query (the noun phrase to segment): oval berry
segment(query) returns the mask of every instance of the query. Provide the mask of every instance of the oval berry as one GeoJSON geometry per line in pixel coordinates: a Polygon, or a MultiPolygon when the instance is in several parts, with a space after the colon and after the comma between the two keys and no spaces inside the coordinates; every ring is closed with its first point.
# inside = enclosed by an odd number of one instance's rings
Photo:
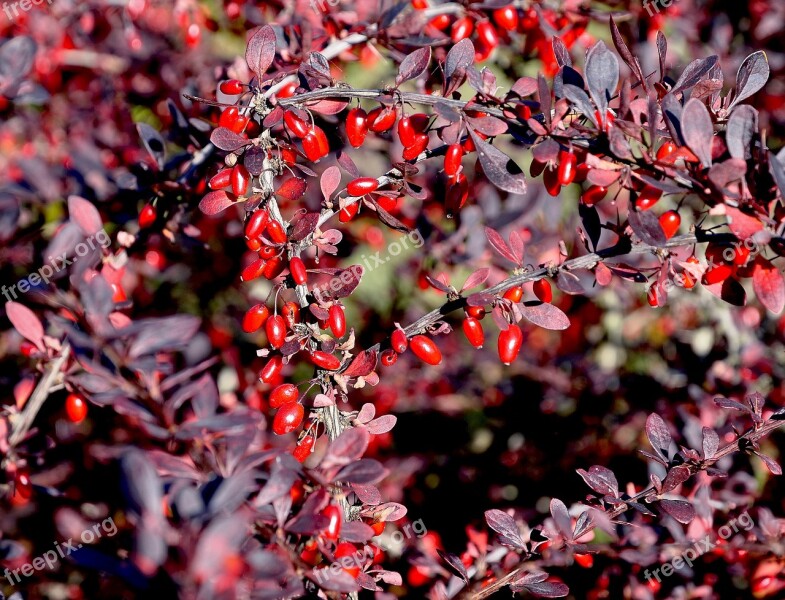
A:
{"type": "Polygon", "coordinates": [[[276,380],[280,374],[283,366],[283,358],[280,356],[272,356],[267,362],[260,372],[260,380],[265,383],[270,383],[276,380]]]}
{"type": "Polygon", "coordinates": [[[498,340],[498,354],[503,364],[508,365],[514,361],[518,354],[522,345],[523,337],[522,329],[516,324],[512,324],[505,330],[500,332],[498,340]]]}
{"type": "Polygon", "coordinates": [[[227,128],[231,130],[236,123],[239,116],[239,109],[235,106],[230,106],[223,110],[219,118],[218,122],[219,126],[227,128]]]}
{"type": "Polygon", "coordinates": [[[323,130],[318,127],[314,127],[303,139],[303,150],[309,160],[317,162],[329,153],[329,143],[323,130]]]}
{"type": "Polygon", "coordinates": [[[321,351],[312,351],[310,355],[311,362],[315,365],[326,370],[336,370],[340,368],[341,364],[340,360],[335,356],[329,353],[321,351]]]}
{"type": "Polygon", "coordinates": [[[455,176],[461,167],[461,162],[463,155],[463,148],[461,144],[451,144],[448,148],[445,154],[444,161],[444,172],[449,176],[455,176]]]}
{"type": "Polygon", "coordinates": [[[262,275],[267,267],[268,262],[264,259],[258,259],[250,264],[241,271],[241,281],[245,282],[253,280],[262,275]]]}
{"type": "Polygon", "coordinates": [[[474,28],[473,21],[468,17],[462,17],[455,21],[451,29],[451,38],[454,44],[471,36],[474,28]]]}
{"type": "Polygon", "coordinates": [[[657,151],[656,156],[656,160],[662,160],[671,154],[676,150],[676,145],[671,141],[665,141],[660,147],[657,151]]]}
{"type": "Polygon", "coordinates": [[[350,221],[356,216],[358,212],[360,207],[360,201],[356,201],[349,204],[339,211],[339,222],[346,223],[350,221]]]}
{"type": "Polygon", "coordinates": [[[271,240],[272,241],[277,244],[282,244],[286,243],[288,238],[283,226],[279,221],[273,219],[268,222],[266,227],[266,231],[271,240]]]}
{"type": "Polygon", "coordinates": [[[265,327],[268,340],[271,346],[276,349],[280,348],[284,343],[286,332],[286,327],[283,317],[279,315],[274,315],[267,320],[265,327]]]}
{"type": "Polygon", "coordinates": [[[660,216],[659,221],[667,239],[670,239],[678,231],[681,221],[679,213],[673,209],[664,213],[660,216]]]}
{"type": "Polygon", "coordinates": [[[232,169],[228,168],[221,170],[214,175],[208,182],[208,187],[214,190],[218,189],[222,189],[230,185],[231,181],[232,169]]]}
{"type": "Polygon", "coordinates": [[[499,37],[497,31],[489,21],[485,20],[477,23],[477,34],[480,45],[484,45],[487,50],[493,50],[499,43],[499,37]]]}
{"type": "Polygon", "coordinates": [[[238,196],[244,196],[248,189],[251,177],[251,176],[247,168],[243,164],[238,164],[233,167],[231,174],[231,179],[232,193],[238,196]]]}
{"type": "Polygon", "coordinates": [[[559,152],[558,179],[561,186],[566,186],[572,183],[576,175],[577,159],[576,155],[571,151],[563,151],[565,150],[559,152]]]}
{"type": "Polygon", "coordinates": [[[538,299],[542,302],[547,303],[551,303],[553,297],[552,290],[550,282],[546,279],[540,279],[535,281],[533,285],[533,289],[534,293],[538,299]]]}
{"type": "Polygon", "coordinates": [[[415,136],[415,141],[411,146],[404,149],[402,156],[404,160],[413,160],[425,151],[429,143],[430,139],[427,133],[417,133],[415,136]]]}
{"type": "Polygon", "coordinates": [[[269,213],[263,209],[259,209],[252,213],[245,226],[245,237],[249,239],[254,239],[259,237],[266,228],[269,221],[269,213]]]}
{"type": "Polygon", "coordinates": [[[283,405],[296,402],[298,398],[299,394],[297,387],[289,382],[278,386],[271,392],[269,399],[269,404],[271,408],[279,408],[283,405]]]}
{"type": "Polygon", "coordinates": [[[298,323],[300,319],[300,309],[299,305],[295,302],[286,302],[281,309],[281,313],[285,320],[287,324],[291,327],[294,323],[298,323]]]}
{"type": "Polygon", "coordinates": [[[303,420],[304,414],[304,409],[302,405],[298,403],[287,404],[281,407],[276,414],[273,421],[273,432],[278,435],[284,435],[293,431],[299,427],[303,420]]]}
{"type": "Polygon", "coordinates": [[[404,148],[408,148],[414,144],[416,132],[408,116],[404,116],[398,121],[397,130],[399,139],[404,148]]]}
{"type": "Polygon", "coordinates": [[[347,115],[346,128],[348,140],[353,147],[358,148],[363,144],[368,131],[367,114],[362,108],[354,108],[349,111],[347,115]]]}
{"type": "Polygon", "coordinates": [[[340,338],[346,333],[346,323],[344,310],[341,305],[335,304],[329,308],[329,325],[335,337],[340,338]]]}
{"type": "Polygon", "coordinates": [[[370,130],[376,133],[380,133],[390,130],[395,123],[396,115],[394,108],[388,107],[378,107],[370,112],[368,115],[368,126],[370,130]]]}
{"type": "Polygon", "coordinates": [[[650,185],[646,185],[640,193],[635,201],[637,209],[643,211],[647,210],[656,204],[662,195],[662,191],[650,185]]]}
{"type": "Polygon", "coordinates": [[[311,128],[307,122],[292,111],[290,110],[284,112],[284,121],[289,131],[298,138],[305,138],[310,133],[311,128]]]}
{"type": "Polygon", "coordinates": [[[22,470],[17,470],[14,479],[14,489],[16,494],[25,499],[29,499],[32,495],[33,490],[30,478],[27,472],[22,470]]]}
{"type": "Polygon", "coordinates": [[[409,343],[407,337],[405,333],[402,329],[397,329],[392,333],[391,340],[391,346],[394,351],[399,354],[405,352],[408,347],[409,343]]]}
{"type": "Polygon", "coordinates": [[[548,193],[552,196],[558,196],[561,190],[560,176],[558,168],[547,167],[543,172],[543,182],[548,193]]]}
{"type": "Polygon", "coordinates": [[[733,273],[733,269],[730,265],[724,264],[717,264],[708,269],[703,276],[703,281],[704,285],[711,285],[722,282],[729,278],[733,273]]]}
{"type": "Polygon", "coordinates": [[[467,315],[478,320],[482,320],[486,314],[486,309],[482,306],[468,306],[465,310],[467,315]]]}
{"type": "Polygon", "coordinates": [[[410,343],[413,353],[422,361],[430,365],[437,365],[441,363],[442,359],[441,353],[435,343],[429,338],[423,335],[417,335],[412,338],[410,343]]]}
{"type": "Polygon", "coordinates": [[[514,303],[520,302],[523,296],[523,288],[520,286],[515,286],[508,289],[504,293],[502,297],[514,303]]]}
{"type": "Polygon", "coordinates": [[[268,261],[262,273],[265,278],[269,280],[273,280],[281,274],[287,264],[282,256],[275,256],[268,261]]]}
{"type": "Polygon", "coordinates": [[[70,421],[74,423],[80,423],[86,418],[88,411],[88,407],[85,398],[79,394],[72,393],[67,396],[65,406],[67,416],[70,421]]]}
{"type": "Polygon", "coordinates": [[[378,188],[378,182],[375,178],[369,177],[361,177],[350,182],[347,186],[347,192],[354,197],[360,197],[373,192],[378,188]]]}
{"type": "Polygon", "coordinates": [[[518,25],[518,15],[516,7],[510,5],[494,10],[493,15],[494,21],[502,28],[508,31],[514,31],[518,25]]]}
{"type": "Polygon", "coordinates": [[[394,365],[397,361],[398,355],[393,349],[388,349],[382,352],[380,359],[382,366],[388,367],[394,365]]]}
{"type": "Polygon", "coordinates": [[[271,259],[275,257],[279,254],[280,250],[272,246],[264,245],[259,247],[258,252],[260,258],[271,259]]]}
{"type": "Polygon", "coordinates": [[[307,280],[307,273],[305,265],[301,258],[295,256],[290,259],[289,264],[289,268],[292,278],[297,285],[304,285],[307,280]]]}
{"type": "Polygon", "coordinates": [[[235,79],[234,79],[224,81],[220,84],[219,88],[221,92],[227,95],[236,95],[242,93],[243,89],[243,85],[240,81],[235,79]]]}
{"type": "Polygon", "coordinates": [[[328,518],[328,525],[323,530],[325,537],[332,540],[336,540],[339,538],[342,524],[342,512],[338,506],[334,505],[329,505],[320,513],[324,516],[328,518]]]}
{"type": "Polygon", "coordinates": [[[592,206],[602,200],[607,194],[607,187],[592,185],[583,192],[581,196],[581,201],[587,206],[592,206]]]}
{"type": "Polygon", "coordinates": [[[303,464],[311,454],[314,443],[314,439],[312,436],[308,435],[298,442],[292,454],[297,461],[303,464]]]}
{"type": "Polygon", "coordinates": [[[468,341],[476,348],[482,348],[484,341],[484,332],[480,321],[472,317],[466,317],[464,320],[462,325],[464,333],[468,341]]]}
{"type": "Polygon", "coordinates": [[[247,333],[253,333],[259,330],[266,322],[269,316],[269,310],[265,304],[260,303],[250,308],[243,317],[242,326],[243,331],[247,333]]]}
{"type": "Polygon", "coordinates": [[[140,212],[139,217],[139,225],[141,229],[147,228],[153,225],[156,220],[157,216],[157,211],[155,207],[151,204],[146,204],[140,212]]]}

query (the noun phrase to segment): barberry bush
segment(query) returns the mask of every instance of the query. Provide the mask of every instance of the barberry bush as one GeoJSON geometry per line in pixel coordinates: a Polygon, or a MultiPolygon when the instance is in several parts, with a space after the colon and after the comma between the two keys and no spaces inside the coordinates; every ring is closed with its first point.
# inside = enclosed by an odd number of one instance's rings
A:
{"type": "Polygon", "coordinates": [[[785,595],[785,527],[778,430],[785,419],[785,278],[784,56],[777,41],[784,7],[774,2],[638,2],[288,0],[265,2],[56,1],[6,4],[0,31],[0,228],[5,325],[0,340],[4,397],[0,419],[0,555],[4,596],[15,598],[481,598],[511,596],[595,598],[773,598],[785,595]]]}

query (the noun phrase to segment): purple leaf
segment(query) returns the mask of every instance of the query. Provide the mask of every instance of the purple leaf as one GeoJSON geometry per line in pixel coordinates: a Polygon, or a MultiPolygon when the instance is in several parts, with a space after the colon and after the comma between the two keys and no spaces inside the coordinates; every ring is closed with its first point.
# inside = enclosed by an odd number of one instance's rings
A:
{"type": "Polygon", "coordinates": [[[705,105],[699,99],[691,98],[684,107],[681,122],[682,134],[686,144],[695,154],[701,162],[702,167],[706,168],[712,166],[712,142],[714,131],[711,117],[705,105]]]}
{"type": "Polygon", "coordinates": [[[619,68],[618,59],[607,47],[604,42],[599,41],[588,52],[585,65],[585,75],[589,92],[600,112],[601,118],[604,125],[606,117],[608,102],[615,92],[619,78],[619,68]]]}
{"type": "Polygon", "coordinates": [[[559,533],[567,540],[571,540],[573,531],[570,517],[566,506],[560,499],[553,498],[550,503],[550,511],[559,533]]]}
{"type": "Polygon", "coordinates": [[[44,342],[43,344],[44,330],[42,323],[32,310],[25,306],[17,302],[9,301],[6,305],[7,316],[11,323],[20,335],[35,345],[40,351],[45,352],[44,342]]]}
{"type": "Polygon", "coordinates": [[[758,129],[758,111],[749,105],[740,105],[731,114],[727,124],[726,135],[726,143],[731,157],[739,159],[747,159],[751,157],[751,143],[758,129]]]}
{"type": "Polygon", "coordinates": [[[785,306],[785,281],[781,272],[770,262],[759,256],[755,262],[753,273],[753,288],[757,297],[766,309],[775,314],[779,314],[785,306]]]}
{"type": "Polygon", "coordinates": [[[717,64],[718,58],[715,54],[705,59],[697,59],[688,65],[671,90],[668,95],[672,97],[679,92],[688,90],[693,87],[717,64]]]}
{"type": "Polygon", "coordinates": [[[668,493],[689,479],[691,475],[690,470],[686,465],[680,465],[670,469],[662,483],[662,489],[660,493],[668,493]]]}
{"type": "Polygon", "coordinates": [[[672,441],[671,435],[665,422],[658,414],[652,412],[647,419],[646,424],[646,433],[649,441],[656,453],[667,460],[668,456],[668,450],[672,441]]]}
{"type": "Polygon", "coordinates": [[[739,67],[736,78],[736,94],[728,109],[732,109],[735,105],[757,92],[764,86],[768,79],[770,73],[770,69],[765,51],[757,51],[747,57],[739,67]]]}
{"type": "Polygon", "coordinates": [[[668,241],[658,219],[657,215],[650,211],[640,211],[631,209],[628,214],[628,219],[630,226],[635,234],[645,243],[652,246],[662,246],[668,241]]]}
{"type": "Polygon", "coordinates": [[[470,136],[477,150],[479,161],[486,176],[498,189],[516,194],[524,194],[527,188],[525,177],[519,166],[508,156],[481,138],[469,128],[470,136]]]}
{"type": "Polygon", "coordinates": [[[713,458],[719,447],[719,438],[717,433],[712,428],[704,427],[702,431],[702,436],[703,458],[706,460],[713,458]]]}
{"type": "Polygon", "coordinates": [[[196,334],[200,325],[200,319],[190,315],[177,315],[169,317],[144,319],[137,321],[129,327],[135,338],[131,344],[128,353],[130,358],[137,358],[143,355],[149,355],[156,352],[176,349],[187,345],[196,334]]]}
{"type": "Polygon", "coordinates": [[[777,476],[782,475],[782,469],[780,465],[776,461],[769,457],[765,455],[760,453],[756,453],[758,457],[762,460],[772,474],[777,476]]]}
{"type": "Polygon", "coordinates": [[[459,557],[455,555],[437,550],[440,557],[468,584],[468,574],[465,567],[459,557]]]}
{"type": "Polygon", "coordinates": [[[373,529],[367,524],[360,521],[349,521],[342,524],[341,531],[341,539],[347,541],[354,543],[364,543],[371,539],[374,535],[373,529]]]}
{"type": "Polygon", "coordinates": [[[485,233],[488,240],[492,247],[502,256],[514,263],[518,264],[515,254],[512,251],[499,233],[495,230],[489,227],[485,227],[485,233]]]}
{"type": "Polygon", "coordinates": [[[319,213],[312,212],[306,213],[299,217],[292,227],[291,232],[288,239],[293,242],[298,242],[304,239],[312,233],[313,233],[316,228],[320,216],[319,213]]]}
{"type": "Polygon", "coordinates": [[[397,421],[397,417],[393,415],[384,415],[369,422],[366,427],[371,434],[377,435],[385,433],[393,429],[397,421]]]}
{"type": "Polygon", "coordinates": [[[404,58],[399,67],[399,71],[396,80],[396,86],[400,86],[403,83],[419,76],[427,70],[431,57],[431,46],[426,46],[416,50],[404,58]]]}
{"type": "Polygon", "coordinates": [[[542,303],[531,306],[523,305],[519,306],[522,316],[536,325],[551,330],[566,330],[570,325],[570,321],[566,314],[559,308],[549,303],[542,303]]]}
{"type": "Polygon", "coordinates": [[[468,289],[471,289],[478,286],[483,284],[487,280],[490,273],[490,269],[486,267],[475,271],[467,278],[460,291],[462,292],[468,289]]]}
{"type": "Polygon", "coordinates": [[[524,98],[534,94],[538,89],[538,84],[536,79],[527,76],[523,76],[516,81],[509,92],[516,94],[522,98],[524,98]]]}
{"type": "Polygon", "coordinates": [[[389,473],[379,462],[373,459],[362,459],[351,463],[342,468],[336,476],[336,480],[352,483],[366,484],[375,483],[384,478],[389,473]]]}
{"type": "Polygon", "coordinates": [[[328,465],[345,465],[360,458],[364,454],[370,440],[370,434],[366,428],[352,428],[346,430],[330,444],[325,461],[328,465]]]}
{"type": "Polygon", "coordinates": [[[525,544],[520,536],[519,530],[515,521],[511,516],[504,512],[496,509],[492,509],[485,512],[485,518],[489,527],[498,533],[512,546],[521,548],[525,547],[525,544]]]}
{"type": "Polygon", "coordinates": [[[137,131],[145,147],[160,169],[164,167],[166,151],[165,141],[159,132],[147,123],[137,123],[137,131]]]}
{"type": "Polygon", "coordinates": [[[446,84],[445,96],[448,96],[464,82],[467,69],[474,64],[475,50],[473,43],[467,38],[460,41],[451,48],[447,55],[445,62],[445,72],[444,76],[446,84]]]}
{"type": "Polygon", "coordinates": [[[737,410],[744,412],[749,412],[749,407],[746,406],[736,401],[721,397],[714,398],[714,402],[717,406],[728,409],[737,410]]]}
{"type": "Polygon", "coordinates": [[[259,79],[264,75],[273,61],[275,56],[276,38],[275,32],[271,26],[266,25],[255,30],[250,37],[246,49],[245,58],[249,68],[259,79]]]}
{"type": "Polygon", "coordinates": [[[222,150],[232,152],[238,149],[246,146],[250,144],[249,140],[230,130],[224,127],[217,127],[212,133],[209,140],[217,147],[222,150]]]}
{"type": "Polygon", "coordinates": [[[686,501],[662,499],[659,504],[663,511],[679,522],[685,524],[691,523],[695,516],[695,511],[692,505],[686,501]]]}
{"type": "Polygon", "coordinates": [[[590,467],[588,472],[582,469],[577,469],[577,473],[581,476],[588,486],[600,494],[607,495],[618,496],[618,482],[613,472],[605,467],[595,465],[590,467]]]}
{"type": "Polygon", "coordinates": [[[85,199],[78,196],[70,196],[68,199],[68,210],[70,219],[75,222],[86,236],[91,236],[103,229],[103,223],[99,211],[92,203],[85,199]]]}

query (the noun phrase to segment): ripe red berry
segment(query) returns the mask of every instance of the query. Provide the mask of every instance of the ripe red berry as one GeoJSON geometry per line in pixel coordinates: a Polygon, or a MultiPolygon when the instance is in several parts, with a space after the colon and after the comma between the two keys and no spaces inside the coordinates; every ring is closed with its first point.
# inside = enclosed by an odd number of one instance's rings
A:
{"type": "Polygon", "coordinates": [[[244,196],[248,189],[251,177],[251,176],[247,168],[242,164],[238,164],[233,167],[231,174],[231,179],[232,193],[238,196],[244,196]]]}
{"type": "Polygon", "coordinates": [[[325,537],[332,540],[336,540],[339,538],[340,534],[343,517],[341,509],[338,506],[330,504],[324,509],[321,514],[328,518],[328,524],[323,531],[325,537]]]}
{"type": "Polygon", "coordinates": [[[298,86],[298,83],[295,81],[291,81],[285,85],[276,93],[276,97],[280,99],[288,98],[294,96],[298,86]]]}
{"type": "Polygon", "coordinates": [[[232,169],[226,168],[219,171],[210,179],[207,186],[214,190],[218,189],[222,189],[230,185],[231,181],[232,169]]]}
{"type": "Polygon", "coordinates": [[[561,186],[566,186],[572,183],[576,174],[577,158],[571,149],[568,151],[561,150],[559,154],[558,180],[561,186]]]}
{"type": "Polygon", "coordinates": [[[278,255],[281,250],[273,246],[263,245],[258,248],[258,253],[261,258],[268,260],[278,255]]]}
{"type": "Polygon", "coordinates": [[[238,115],[236,119],[229,128],[235,133],[242,133],[246,127],[249,123],[249,117],[245,115],[238,115]]]}
{"type": "Polygon", "coordinates": [[[674,210],[670,210],[660,215],[659,221],[667,239],[670,239],[677,232],[681,222],[680,214],[674,210]]]}
{"type": "Polygon", "coordinates": [[[275,219],[271,219],[266,226],[266,231],[271,241],[277,244],[283,244],[287,242],[287,235],[281,223],[275,219]]]}
{"type": "Polygon", "coordinates": [[[31,497],[33,490],[31,481],[28,473],[23,470],[17,470],[14,477],[14,484],[15,494],[18,494],[21,498],[27,499],[31,497]]]}
{"type": "Polygon", "coordinates": [[[435,343],[429,338],[423,335],[416,335],[410,341],[411,347],[413,352],[419,359],[428,364],[433,365],[437,365],[441,363],[442,359],[441,353],[435,343]]]}
{"type": "Polygon", "coordinates": [[[463,149],[462,145],[457,143],[449,146],[445,154],[444,161],[444,172],[449,176],[455,176],[461,167],[461,162],[463,155],[463,149]]]}
{"type": "Polygon", "coordinates": [[[518,16],[517,9],[511,5],[497,9],[493,13],[493,19],[500,27],[508,31],[514,31],[518,25],[518,16]]]}
{"type": "Polygon", "coordinates": [[[335,304],[329,308],[329,325],[335,337],[342,338],[346,331],[346,323],[344,310],[342,306],[337,304],[335,304]]]}
{"type": "Polygon", "coordinates": [[[750,249],[746,246],[741,244],[735,248],[735,253],[733,261],[734,265],[739,266],[743,266],[747,264],[750,254],[750,249]]]}
{"type": "Polygon", "coordinates": [[[276,380],[280,374],[283,366],[283,358],[277,355],[270,358],[260,372],[260,380],[265,383],[270,383],[276,380]]]}
{"type": "Polygon", "coordinates": [[[657,151],[656,156],[656,160],[662,160],[672,153],[676,150],[676,145],[670,140],[663,143],[657,151]]]}
{"type": "Polygon", "coordinates": [[[636,208],[641,211],[647,210],[656,204],[662,195],[662,191],[650,185],[646,185],[639,194],[636,200],[636,208]]]}
{"type": "Polygon", "coordinates": [[[408,116],[404,116],[398,121],[397,130],[399,139],[404,148],[410,148],[415,142],[415,138],[416,132],[408,116]]]}
{"type": "Polygon", "coordinates": [[[146,204],[140,212],[139,217],[139,224],[140,228],[147,228],[153,225],[156,220],[157,216],[157,211],[155,207],[151,204],[146,204]]]}
{"type": "Polygon", "coordinates": [[[350,203],[340,210],[339,215],[339,222],[346,223],[351,221],[358,212],[360,207],[360,201],[350,203]]]}
{"type": "Polygon", "coordinates": [[[252,213],[245,226],[245,237],[249,239],[254,239],[259,237],[265,229],[269,221],[269,213],[263,209],[258,209],[252,213]]]}
{"type": "Polygon", "coordinates": [[[263,270],[262,275],[269,280],[272,280],[279,276],[286,266],[286,262],[283,256],[278,255],[267,261],[267,263],[263,270]]]}
{"type": "Polygon", "coordinates": [[[220,91],[225,94],[230,95],[236,95],[242,93],[243,89],[243,85],[240,81],[235,79],[231,79],[222,82],[219,87],[220,91]]]}
{"type": "Polygon", "coordinates": [[[311,362],[318,367],[327,370],[336,370],[340,368],[341,364],[339,358],[329,353],[321,351],[312,351],[310,355],[311,362]]]}
{"type": "Polygon", "coordinates": [[[72,393],[67,396],[65,406],[67,416],[70,421],[74,423],[80,423],[87,417],[88,407],[86,401],[80,394],[72,393]]]}
{"type": "Polygon", "coordinates": [[[428,25],[440,31],[444,31],[450,26],[451,20],[448,14],[440,14],[435,16],[429,21],[428,25]]]}
{"type": "Polygon", "coordinates": [[[317,162],[329,153],[329,143],[323,130],[315,125],[303,139],[303,150],[309,160],[317,162]]]}
{"type": "Polygon", "coordinates": [[[551,285],[548,280],[543,278],[538,280],[534,282],[533,286],[533,290],[538,299],[542,302],[546,303],[550,303],[553,297],[551,285]]]}
{"type": "Polygon", "coordinates": [[[351,197],[360,197],[373,192],[378,188],[378,182],[375,178],[369,177],[363,177],[352,180],[347,186],[347,191],[351,197]]]}
{"type": "Polygon", "coordinates": [[[314,438],[310,435],[308,435],[301,439],[296,446],[292,454],[296,460],[301,463],[304,463],[310,455],[314,444],[314,438]]]}
{"type": "Polygon", "coordinates": [[[388,367],[394,365],[397,361],[398,355],[393,349],[388,349],[383,351],[380,358],[380,361],[383,366],[388,367]]]}
{"type": "Polygon", "coordinates": [[[472,19],[468,17],[463,17],[456,20],[451,29],[451,38],[454,44],[471,36],[474,27],[472,19]]]}
{"type": "Polygon", "coordinates": [[[498,353],[501,360],[505,365],[509,365],[514,361],[518,354],[522,345],[523,337],[522,329],[516,324],[512,324],[505,330],[500,332],[498,340],[498,353]]]}
{"type": "Polygon", "coordinates": [[[265,327],[268,340],[271,346],[276,349],[280,348],[284,343],[286,332],[286,326],[283,317],[279,315],[274,315],[267,320],[265,327]]]}
{"type": "Polygon", "coordinates": [[[299,305],[295,302],[290,301],[285,303],[281,309],[281,313],[285,320],[288,326],[291,327],[294,323],[298,323],[300,319],[300,309],[299,305]]]}
{"type": "Polygon", "coordinates": [[[250,308],[243,317],[242,326],[243,331],[247,333],[253,333],[259,330],[265,323],[269,316],[269,310],[265,304],[261,303],[250,308]]]}
{"type": "Polygon", "coordinates": [[[304,285],[307,280],[307,271],[304,263],[300,257],[295,256],[290,259],[289,264],[289,268],[292,278],[297,285],[304,285]]]}
{"type": "Polygon", "coordinates": [[[391,107],[379,107],[369,112],[367,121],[369,129],[376,133],[380,133],[390,130],[395,123],[396,117],[395,109],[391,107]]]}
{"type": "Polygon", "coordinates": [[[607,187],[592,185],[583,192],[581,196],[581,201],[587,206],[592,206],[602,200],[607,194],[607,187]]]}
{"type": "Polygon", "coordinates": [[[487,312],[483,306],[468,306],[465,310],[467,315],[478,320],[482,320],[487,312]]]}
{"type": "Polygon", "coordinates": [[[416,158],[426,150],[429,143],[430,139],[427,133],[416,133],[413,145],[405,149],[402,154],[403,160],[413,160],[416,158]]]}
{"type": "Polygon", "coordinates": [[[575,553],[574,558],[575,556],[575,562],[579,565],[584,568],[591,568],[594,563],[594,558],[592,554],[575,553]]]}
{"type": "Polygon", "coordinates": [[[311,129],[308,123],[294,112],[290,110],[284,111],[284,121],[289,131],[298,138],[304,138],[310,133],[311,129]]]}
{"type": "Polygon", "coordinates": [[[484,341],[484,332],[480,321],[472,317],[466,317],[463,322],[463,331],[468,341],[476,348],[482,348],[484,341]]]}
{"type": "Polygon", "coordinates": [[[239,109],[235,106],[230,106],[223,110],[219,118],[218,122],[219,126],[231,129],[235,124],[237,120],[239,115],[239,109]]]}
{"type": "Polygon", "coordinates": [[[558,168],[548,167],[543,172],[543,182],[548,193],[552,196],[558,196],[561,190],[560,176],[558,168]]]}
{"type": "Polygon", "coordinates": [[[504,292],[503,297],[504,298],[514,303],[520,302],[523,296],[523,288],[520,286],[515,286],[508,289],[504,292]]]}
{"type": "Polygon", "coordinates": [[[730,265],[724,264],[716,264],[710,267],[705,273],[703,277],[703,285],[711,285],[722,282],[729,278],[733,273],[733,269],[730,265]]]}
{"type": "Polygon", "coordinates": [[[296,386],[290,383],[278,385],[271,393],[269,399],[269,404],[271,408],[278,408],[286,404],[292,403],[297,401],[299,393],[296,386]]]}
{"type": "Polygon", "coordinates": [[[278,435],[284,435],[290,433],[300,426],[303,420],[304,414],[304,409],[302,405],[298,403],[291,403],[281,407],[276,414],[273,421],[273,432],[278,435]]]}
{"type": "Polygon", "coordinates": [[[399,354],[405,352],[408,347],[409,342],[405,333],[402,329],[396,328],[391,337],[391,346],[394,351],[399,354]]]}
{"type": "Polygon", "coordinates": [[[491,50],[498,46],[499,42],[499,37],[497,32],[493,25],[488,20],[482,20],[477,25],[477,36],[481,46],[484,45],[486,49],[491,50]]]}
{"type": "Polygon", "coordinates": [[[347,115],[346,128],[348,140],[353,147],[358,148],[363,144],[368,131],[367,113],[361,108],[354,108],[349,111],[347,115]]]}
{"type": "Polygon", "coordinates": [[[258,259],[250,264],[241,271],[241,281],[245,282],[253,280],[262,275],[267,267],[268,262],[264,259],[258,259]]]}

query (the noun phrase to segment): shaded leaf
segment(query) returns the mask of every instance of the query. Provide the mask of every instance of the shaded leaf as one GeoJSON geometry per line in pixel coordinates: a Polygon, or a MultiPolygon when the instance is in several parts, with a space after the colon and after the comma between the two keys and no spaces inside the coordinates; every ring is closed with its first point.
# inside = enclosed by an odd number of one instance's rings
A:
{"type": "Polygon", "coordinates": [[[685,501],[663,499],[659,501],[659,505],[663,511],[679,522],[685,524],[690,523],[695,517],[695,511],[692,505],[685,501]]]}
{"type": "Polygon", "coordinates": [[[568,328],[570,324],[569,318],[561,309],[549,303],[541,303],[533,305],[519,305],[520,312],[524,318],[538,326],[551,330],[564,330],[568,328]]]}
{"type": "Polygon", "coordinates": [[[405,82],[420,76],[428,67],[431,57],[431,46],[426,46],[416,50],[404,58],[399,67],[398,74],[396,77],[396,85],[398,86],[405,82]]]}
{"type": "Polygon", "coordinates": [[[320,216],[319,213],[309,212],[300,216],[292,226],[289,236],[289,241],[298,242],[304,239],[315,231],[320,216]]]}
{"type": "Polygon", "coordinates": [[[516,257],[502,237],[497,231],[489,227],[485,227],[485,231],[486,237],[493,248],[502,256],[514,263],[518,264],[516,257]]]}
{"type": "Polygon", "coordinates": [[[8,319],[20,335],[35,345],[41,352],[45,351],[43,340],[44,334],[44,329],[42,323],[32,310],[25,306],[15,301],[8,301],[5,306],[8,319]]]}
{"type": "Polygon", "coordinates": [[[91,236],[103,229],[103,223],[98,209],[89,201],[78,196],[68,196],[68,210],[70,219],[75,222],[86,236],[91,236]]]}
{"type": "Polygon", "coordinates": [[[668,459],[668,452],[672,439],[667,426],[663,419],[656,413],[651,413],[647,419],[646,424],[646,434],[650,443],[657,454],[661,456],[665,459],[668,459]]]}
{"type": "Polygon", "coordinates": [[[685,106],[682,115],[681,131],[686,144],[696,154],[704,168],[710,167],[712,163],[712,154],[711,150],[714,131],[711,117],[707,108],[699,99],[691,98],[685,106]]]}
{"type": "Polygon", "coordinates": [[[248,41],[245,54],[245,58],[249,68],[257,77],[261,79],[273,61],[275,56],[276,38],[273,28],[269,24],[254,30],[248,41]]]}
{"type": "Polygon", "coordinates": [[[604,42],[599,41],[588,51],[585,67],[585,74],[590,95],[599,109],[604,124],[609,100],[614,95],[619,79],[619,68],[618,59],[607,47],[604,42]]]}
{"type": "Polygon", "coordinates": [[[137,124],[137,130],[145,147],[160,169],[164,167],[166,151],[165,141],[158,131],[148,124],[141,122],[137,124]]]}
{"type": "Polygon", "coordinates": [[[453,554],[447,553],[437,549],[438,554],[442,559],[446,563],[468,584],[469,583],[468,574],[465,567],[459,557],[453,554]]]}
{"type": "Polygon", "coordinates": [[[739,67],[736,78],[736,95],[728,108],[732,108],[737,104],[755,93],[763,87],[767,81],[770,73],[770,69],[767,57],[764,51],[757,51],[747,57],[739,67]]]}
{"type": "Polygon", "coordinates": [[[219,149],[231,152],[250,144],[248,139],[224,127],[218,127],[211,133],[210,140],[219,149]]]}
{"type": "Polygon", "coordinates": [[[499,189],[516,194],[524,194],[527,188],[525,177],[519,166],[509,157],[489,143],[483,140],[470,129],[469,133],[476,147],[479,161],[486,176],[499,189]]]}

